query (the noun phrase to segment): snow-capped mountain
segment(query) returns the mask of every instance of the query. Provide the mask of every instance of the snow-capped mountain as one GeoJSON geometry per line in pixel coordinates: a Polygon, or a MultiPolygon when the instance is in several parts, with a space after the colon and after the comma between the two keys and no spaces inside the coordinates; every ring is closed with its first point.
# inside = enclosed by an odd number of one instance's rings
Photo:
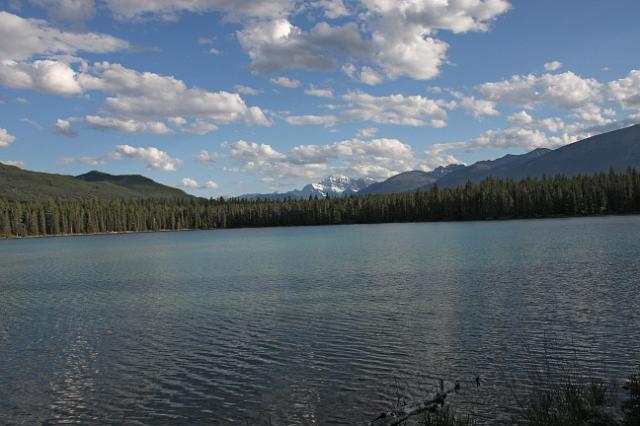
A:
{"type": "Polygon", "coordinates": [[[376,182],[372,179],[367,178],[363,179],[353,179],[346,176],[338,175],[332,175],[319,182],[307,185],[300,191],[300,195],[306,198],[311,195],[312,196],[325,197],[328,195],[331,197],[337,197],[356,193],[376,182]]]}
{"type": "Polygon", "coordinates": [[[261,194],[244,194],[240,198],[255,200],[256,199],[273,199],[277,200],[290,199],[306,199],[310,197],[326,198],[327,196],[332,197],[340,197],[355,194],[377,181],[368,178],[360,179],[355,179],[340,175],[333,175],[324,179],[319,182],[306,185],[301,190],[295,190],[283,193],[261,194]]]}

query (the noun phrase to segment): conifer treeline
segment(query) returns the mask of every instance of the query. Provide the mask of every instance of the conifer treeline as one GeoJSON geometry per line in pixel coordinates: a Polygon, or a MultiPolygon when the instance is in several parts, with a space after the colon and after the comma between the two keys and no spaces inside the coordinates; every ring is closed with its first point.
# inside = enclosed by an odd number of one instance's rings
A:
{"type": "Polygon", "coordinates": [[[457,188],[433,188],[428,191],[386,195],[355,196],[340,198],[276,201],[255,201],[210,199],[142,200],[51,200],[44,202],[14,202],[0,199],[0,237],[10,237],[94,233],[251,227],[427,221],[526,218],[607,214],[640,213],[640,174],[633,169],[623,173],[603,173],[591,176],[530,178],[518,182],[489,178],[478,184],[471,183],[457,188]]]}

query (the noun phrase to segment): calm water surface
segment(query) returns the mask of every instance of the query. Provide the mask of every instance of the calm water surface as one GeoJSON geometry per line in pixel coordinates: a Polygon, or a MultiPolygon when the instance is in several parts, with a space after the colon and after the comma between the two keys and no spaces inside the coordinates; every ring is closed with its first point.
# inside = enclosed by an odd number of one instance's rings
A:
{"type": "Polygon", "coordinates": [[[622,380],[640,360],[640,217],[605,217],[582,219],[257,229],[0,241],[0,424],[188,424],[357,424],[370,419],[391,405],[398,394],[409,400],[425,394],[439,377],[463,382],[463,393],[454,400],[461,409],[489,419],[507,415],[514,396],[526,388],[535,372],[560,366],[608,380],[622,380]],[[469,383],[477,374],[483,378],[480,390],[469,383]]]}

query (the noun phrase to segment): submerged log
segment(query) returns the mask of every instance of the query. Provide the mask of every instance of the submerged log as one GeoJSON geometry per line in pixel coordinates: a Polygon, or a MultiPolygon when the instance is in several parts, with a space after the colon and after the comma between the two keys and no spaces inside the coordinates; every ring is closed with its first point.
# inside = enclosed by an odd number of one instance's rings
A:
{"type": "Polygon", "coordinates": [[[377,418],[371,421],[370,425],[381,426],[379,425],[390,426],[394,426],[402,424],[411,417],[427,411],[431,411],[441,408],[444,404],[448,395],[452,393],[458,393],[460,386],[459,382],[445,384],[441,379],[439,385],[439,390],[419,403],[397,407],[393,410],[381,413],[377,418]]]}

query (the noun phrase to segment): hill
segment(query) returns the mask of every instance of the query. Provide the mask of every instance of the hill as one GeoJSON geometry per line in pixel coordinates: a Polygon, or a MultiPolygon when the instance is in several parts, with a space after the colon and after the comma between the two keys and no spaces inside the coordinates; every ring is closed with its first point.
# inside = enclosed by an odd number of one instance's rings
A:
{"type": "Polygon", "coordinates": [[[0,197],[10,200],[31,201],[42,201],[50,198],[61,199],[95,198],[102,199],[132,199],[139,198],[148,199],[187,198],[191,196],[180,190],[159,184],[147,178],[135,175],[127,176],[115,176],[94,171],[77,177],[29,171],[0,163],[0,197]]]}

